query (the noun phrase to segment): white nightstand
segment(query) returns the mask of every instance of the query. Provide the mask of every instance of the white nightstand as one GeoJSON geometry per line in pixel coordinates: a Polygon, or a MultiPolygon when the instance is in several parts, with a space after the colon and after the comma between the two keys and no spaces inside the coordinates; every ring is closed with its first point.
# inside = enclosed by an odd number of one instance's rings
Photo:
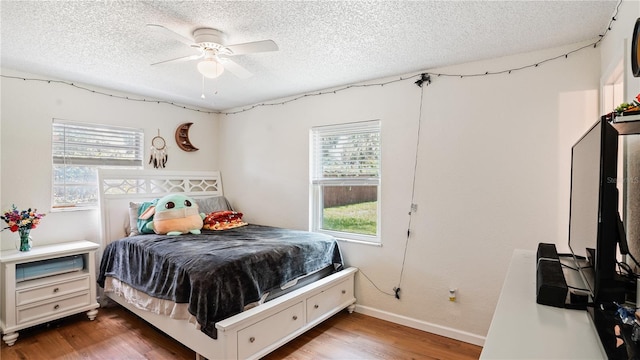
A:
{"type": "Polygon", "coordinates": [[[36,246],[26,253],[15,250],[0,251],[0,298],[2,302],[0,306],[0,329],[3,335],[3,340],[10,346],[16,342],[19,330],[81,312],[87,311],[87,315],[90,320],[95,319],[99,305],[96,300],[96,252],[98,244],[88,241],[75,241],[50,245],[36,246]],[[63,257],[81,254],[85,266],[82,270],[28,280],[16,283],[16,265],[63,257]]]}

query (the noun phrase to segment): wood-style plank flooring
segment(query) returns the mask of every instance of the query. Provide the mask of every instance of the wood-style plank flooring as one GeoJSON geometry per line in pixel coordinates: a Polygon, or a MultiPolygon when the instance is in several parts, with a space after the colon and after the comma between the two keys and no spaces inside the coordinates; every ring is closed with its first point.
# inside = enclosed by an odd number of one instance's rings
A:
{"type": "MultiPolygon", "coordinates": [[[[17,343],[9,348],[3,341],[0,350],[0,360],[27,359],[194,359],[196,354],[121,307],[100,308],[97,319],[90,322],[83,313],[43,325],[21,331],[17,343]]],[[[286,359],[443,359],[451,360],[479,358],[481,347],[438,336],[357,313],[349,314],[344,310],[267,356],[267,360],[286,359]]]]}

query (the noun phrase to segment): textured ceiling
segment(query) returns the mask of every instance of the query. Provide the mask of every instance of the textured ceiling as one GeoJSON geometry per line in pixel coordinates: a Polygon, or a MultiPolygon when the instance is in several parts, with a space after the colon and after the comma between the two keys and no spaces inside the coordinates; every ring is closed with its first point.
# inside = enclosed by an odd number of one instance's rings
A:
{"type": "Polygon", "coordinates": [[[0,5],[0,47],[2,67],[105,88],[212,110],[223,110],[333,87],[384,77],[423,71],[437,67],[497,57],[596,39],[606,29],[617,5],[616,1],[257,1],[14,1],[1,0],[0,5]],[[280,51],[234,56],[233,60],[254,74],[251,78],[241,79],[226,71],[221,77],[204,81],[206,99],[201,99],[203,81],[194,61],[151,66],[152,63],[196,53],[194,49],[145,25],[158,23],[188,38],[199,27],[217,28],[227,34],[227,45],[269,39],[278,43],[280,51]]]}

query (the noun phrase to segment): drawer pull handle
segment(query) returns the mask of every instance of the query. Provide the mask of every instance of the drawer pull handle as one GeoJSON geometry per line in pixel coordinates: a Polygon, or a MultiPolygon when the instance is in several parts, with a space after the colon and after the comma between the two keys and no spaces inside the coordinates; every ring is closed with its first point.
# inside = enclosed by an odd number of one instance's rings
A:
{"type": "Polygon", "coordinates": [[[320,308],[319,307],[319,305],[315,304],[314,307],[316,309],[320,308]]]}
{"type": "Polygon", "coordinates": [[[297,315],[294,315],[292,318],[294,321],[298,319],[297,315]]]}
{"type": "Polygon", "coordinates": [[[56,304],[53,309],[56,310],[58,310],[60,307],[60,305],[56,304]]]}
{"type": "Polygon", "coordinates": [[[342,290],[341,292],[342,294],[346,294],[346,290],[342,290]]]}
{"type": "Polygon", "coordinates": [[[57,287],[53,289],[54,294],[55,293],[59,292],[59,288],[57,287]]]}
{"type": "Polygon", "coordinates": [[[256,340],[255,337],[250,337],[249,340],[250,343],[256,342],[254,341],[256,340]]]}

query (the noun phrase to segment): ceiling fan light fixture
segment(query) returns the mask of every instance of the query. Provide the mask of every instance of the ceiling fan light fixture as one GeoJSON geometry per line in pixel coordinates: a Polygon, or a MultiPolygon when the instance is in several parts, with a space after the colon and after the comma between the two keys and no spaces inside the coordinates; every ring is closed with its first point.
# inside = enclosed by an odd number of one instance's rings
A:
{"type": "Polygon", "coordinates": [[[199,72],[204,76],[208,78],[215,78],[221,75],[224,71],[223,65],[212,59],[207,59],[198,63],[197,67],[199,72]]]}

